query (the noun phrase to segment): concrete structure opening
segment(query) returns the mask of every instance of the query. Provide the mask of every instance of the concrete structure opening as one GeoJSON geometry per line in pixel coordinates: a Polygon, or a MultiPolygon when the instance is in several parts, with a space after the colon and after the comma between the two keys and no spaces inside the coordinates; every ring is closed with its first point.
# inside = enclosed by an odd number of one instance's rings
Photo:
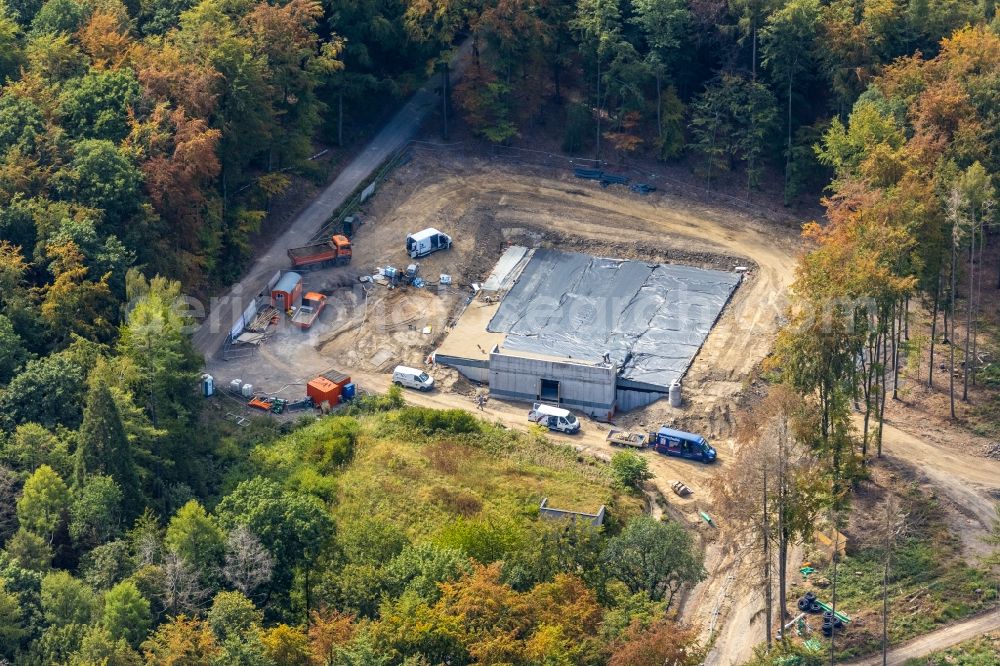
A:
{"type": "Polygon", "coordinates": [[[558,404],[560,399],[560,382],[557,380],[542,378],[540,381],[539,393],[538,398],[544,402],[549,402],[554,404],[558,404]]]}

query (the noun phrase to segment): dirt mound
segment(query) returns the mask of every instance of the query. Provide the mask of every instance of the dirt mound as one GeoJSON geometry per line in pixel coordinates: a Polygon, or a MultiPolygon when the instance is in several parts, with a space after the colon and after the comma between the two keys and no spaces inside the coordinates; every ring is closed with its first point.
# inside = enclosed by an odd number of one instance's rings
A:
{"type": "Polygon", "coordinates": [[[439,339],[456,303],[457,295],[450,291],[439,294],[435,289],[391,289],[377,285],[368,293],[366,306],[353,308],[350,316],[319,342],[317,349],[322,355],[335,359],[340,366],[372,372],[386,372],[399,363],[421,367],[439,339]]]}

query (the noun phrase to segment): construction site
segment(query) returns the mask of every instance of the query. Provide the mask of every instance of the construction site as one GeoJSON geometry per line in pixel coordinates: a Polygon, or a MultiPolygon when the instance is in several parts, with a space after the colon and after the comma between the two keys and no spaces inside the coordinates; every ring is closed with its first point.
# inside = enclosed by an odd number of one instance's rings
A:
{"type": "MultiPolygon", "coordinates": [[[[733,664],[749,658],[760,635],[761,599],[736,551],[719,542],[712,483],[734,463],[737,412],[763,390],[756,378],[782,324],[801,244],[798,224],[696,199],[665,187],[645,193],[576,177],[572,168],[555,168],[420,151],[392,171],[351,221],[349,248],[328,237],[313,239],[323,265],[305,270],[297,247],[273,276],[242,317],[255,331],[242,330],[208,358],[207,370],[224,396],[215,403],[237,423],[267,409],[276,418],[296,418],[299,405],[332,409],[349,394],[387,391],[399,364],[429,375],[433,391],[404,390],[406,402],[421,406],[472,410],[505,427],[527,429],[526,413],[535,402],[564,406],[582,418],[578,433],[549,435],[587,456],[610,461],[617,434],[689,431],[711,442],[712,464],[654,447],[668,455],[645,455],[656,491],[647,498],[652,516],[668,515],[687,524],[703,545],[708,578],[689,592],[678,607],[682,617],[715,641],[706,664],[733,664]],[[426,229],[441,240],[429,255],[415,257],[409,237],[426,229]],[[242,387],[238,396],[226,388],[236,379],[242,387]],[[251,342],[232,343],[247,332],[251,342]]],[[[988,527],[992,506],[987,486],[990,468],[981,464],[942,465],[935,451],[946,444],[927,443],[886,425],[886,450],[913,460],[937,460],[924,487],[939,495],[963,542],[974,548],[988,527]]]]}
{"type": "Polygon", "coordinates": [[[640,194],[574,178],[572,171],[505,167],[476,160],[462,162],[422,153],[393,173],[353,220],[351,263],[293,272],[294,259],[260,292],[254,316],[244,315],[260,331],[240,331],[208,367],[220,387],[235,377],[275,396],[299,394],[312,376],[331,368],[356,377],[387,375],[398,364],[428,369],[440,390],[466,399],[487,390],[491,400],[553,402],[600,420],[643,421],[650,409],[676,423],[709,419],[712,433],[726,425],[725,397],[731,397],[768,348],[766,337],[776,331],[795,253],[795,231],[724,209],[689,212],[686,200],[658,193],[640,194]],[[406,251],[406,236],[431,226],[452,239],[449,248],[413,260],[406,251]],[[312,293],[324,296],[323,307],[306,328],[296,324],[298,309],[289,315],[284,301],[312,293]],[[684,408],[669,407],[670,385],[679,386],[684,408]],[[416,275],[398,282],[384,275],[395,270],[405,279],[408,265],[416,268],[416,275]],[[297,281],[294,294],[276,288],[281,279],[297,281]]]}
{"type": "MultiPolygon", "coordinates": [[[[720,613],[753,615],[756,601],[729,608],[735,588],[732,578],[714,573],[731,565],[704,519],[713,510],[708,485],[733,452],[733,413],[756,367],[768,352],[779,327],[799,245],[797,229],[724,206],[698,203],[664,190],[646,193],[575,177],[572,168],[557,169],[422,152],[394,170],[351,221],[350,261],[336,264],[337,242],[322,252],[324,265],[308,271],[301,267],[303,252],[295,250],[254,301],[256,314],[244,313],[244,322],[260,329],[210,355],[206,371],[214,377],[226,413],[244,422],[267,405],[281,405],[281,418],[297,416],[286,408],[323,389],[328,377],[340,378],[339,393],[387,390],[397,364],[423,370],[434,378],[435,389],[428,393],[406,390],[406,400],[431,407],[475,409],[477,396],[485,396],[487,417],[521,429],[533,401],[559,404],[589,418],[576,435],[552,434],[581,451],[608,460],[615,450],[607,439],[610,427],[647,429],[665,424],[706,436],[720,453],[714,465],[668,456],[649,457],[650,468],[666,490],[677,481],[686,491],[671,498],[669,511],[703,535],[710,575],[684,602],[691,620],[714,632],[720,631],[720,613]],[[413,259],[406,237],[429,227],[450,238],[447,248],[413,259]],[[306,294],[324,295],[324,305],[307,328],[294,323],[306,294]],[[236,380],[252,387],[236,396],[227,388],[236,380]],[[248,395],[262,401],[256,409],[247,406],[248,395]],[[669,387],[680,388],[672,407],[669,387]]],[[[753,643],[739,639],[738,624],[727,623],[721,631],[733,631],[730,650],[746,653],[753,643]]],[[[664,511],[651,497],[653,514],[664,511]]]]}

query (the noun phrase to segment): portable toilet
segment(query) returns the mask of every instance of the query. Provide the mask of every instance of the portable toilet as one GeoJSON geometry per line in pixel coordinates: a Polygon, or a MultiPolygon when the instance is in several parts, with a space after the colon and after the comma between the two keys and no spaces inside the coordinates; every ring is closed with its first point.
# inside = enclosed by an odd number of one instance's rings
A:
{"type": "Polygon", "coordinates": [[[302,290],[302,279],[300,274],[295,272],[286,272],[278,281],[271,291],[271,305],[281,312],[286,312],[301,300],[302,290]]]}
{"type": "Polygon", "coordinates": [[[211,397],[214,393],[214,379],[211,375],[206,373],[202,375],[202,387],[204,397],[211,397]]]}
{"type": "Polygon", "coordinates": [[[353,383],[347,383],[342,388],[342,392],[341,396],[343,401],[350,401],[355,397],[356,393],[356,385],[353,383]]]}

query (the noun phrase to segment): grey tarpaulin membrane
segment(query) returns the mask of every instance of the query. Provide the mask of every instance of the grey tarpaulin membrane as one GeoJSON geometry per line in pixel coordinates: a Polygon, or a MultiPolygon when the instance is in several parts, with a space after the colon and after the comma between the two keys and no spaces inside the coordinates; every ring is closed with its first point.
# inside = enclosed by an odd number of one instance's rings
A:
{"type": "Polygon", "coordinates": [[[600,363],[606,352],[619,367],[622,378],[666,387],[683,376],[738,283],[740,274],[699,268],[603,258],[538,248],[487,327],[489,331],[508,334],[502,348],[510,352],[520,351],[600,363]]]}

